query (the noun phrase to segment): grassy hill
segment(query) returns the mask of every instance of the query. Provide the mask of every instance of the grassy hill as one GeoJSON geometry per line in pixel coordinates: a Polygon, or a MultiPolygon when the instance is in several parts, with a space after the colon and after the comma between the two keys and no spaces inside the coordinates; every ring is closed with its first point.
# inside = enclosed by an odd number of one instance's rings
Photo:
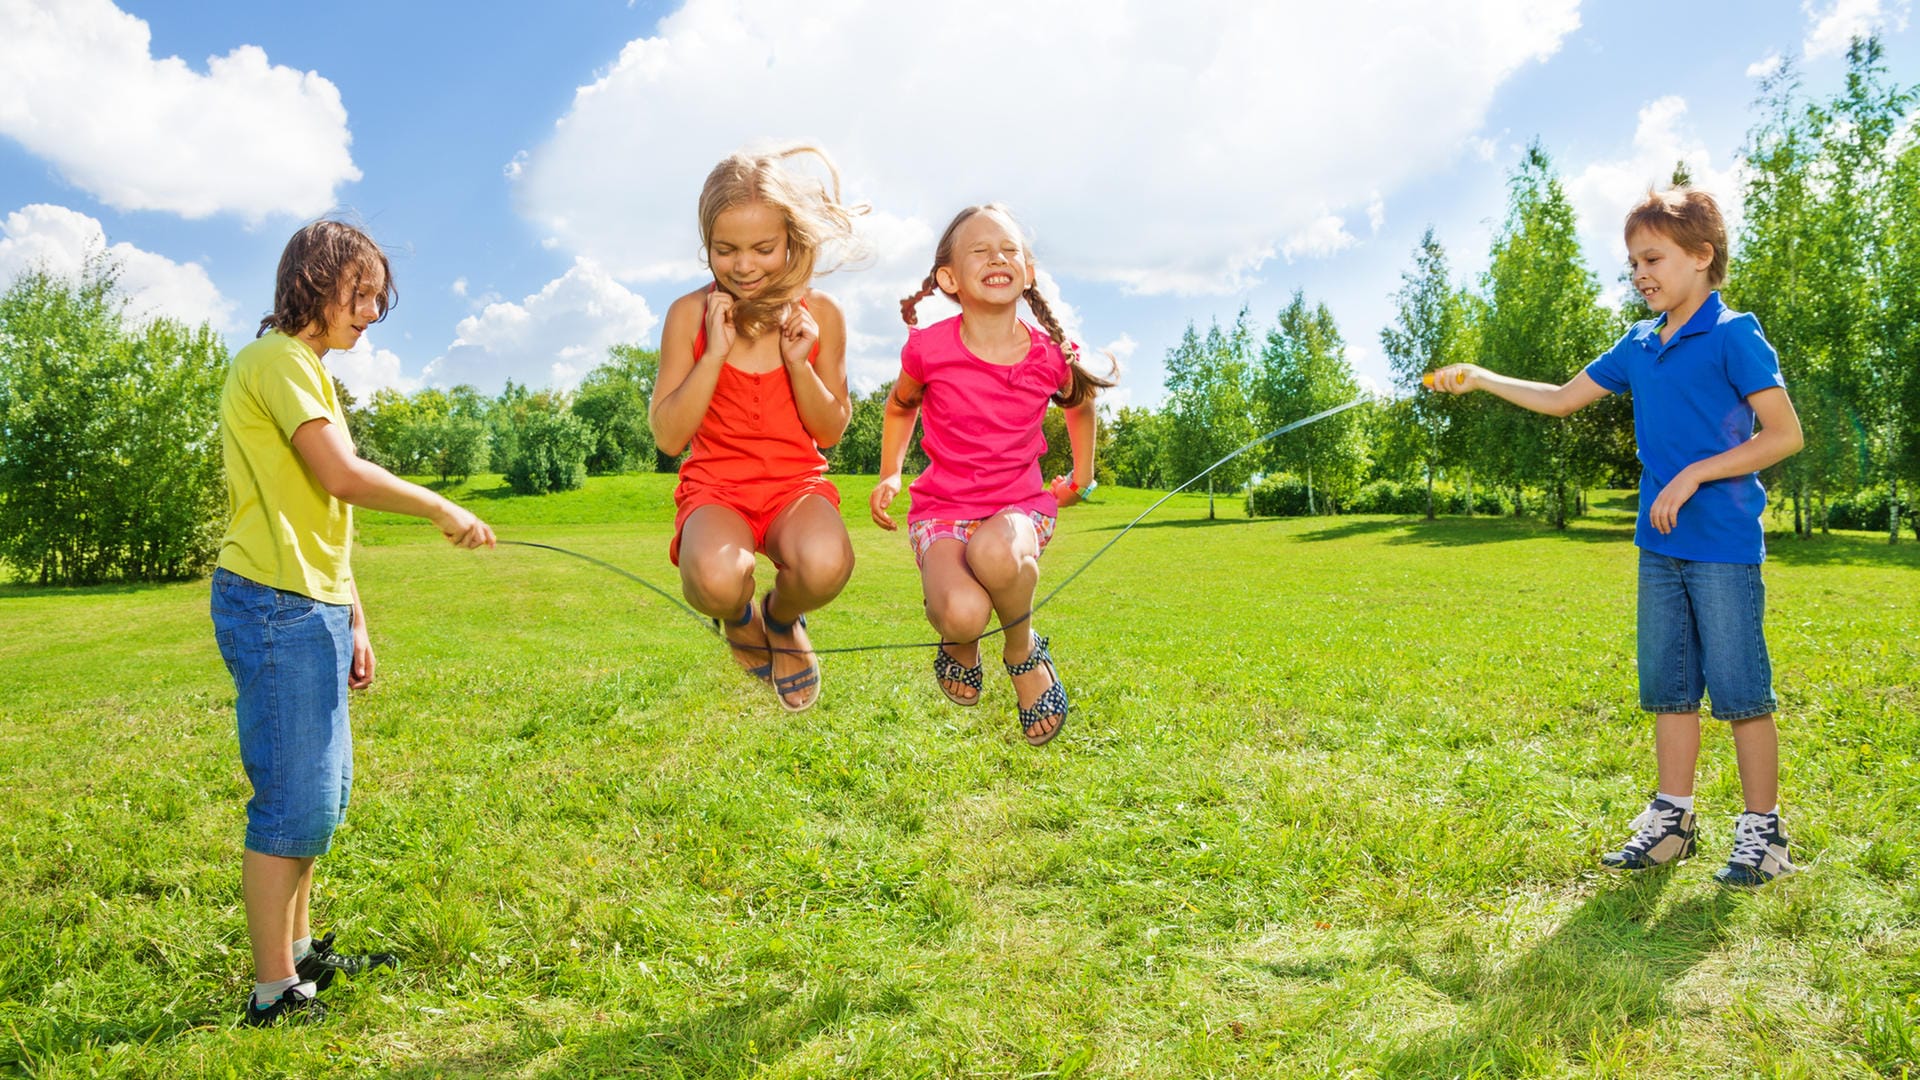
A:
{"type": "MultiPolygon", "coordinates": [[[[212,642],[205,584],[0,593],[0,1074],[84,1076],[1897,1076],[1920,1055],[1920,643],[1920,548],[1857,536],[1772,541],[1769,626],[1781,706],[1784,811],[1806,873],[1747,896],[1714,887],[1739,805],[1730,739],[1709,725],[1701,774],[1702,853],[1669,874],[1620,878],[1597,869],[1652,785],[1651,723],[1635,709],[1631,516],[1616,501],[1560,534],[1528,521],[1356,517],[1247,521],[1230,502],[1208,523],[1204,496],[1175,498],[1040,612],[1075,708],[1063,736],[1037,752],[1020,741],[1007,679],[992,669],[981,708],[954,708],[931,682],[927,649],[826,656],[821,705],[792,716],[737,671],[702,625],[606,570],[541,550],[451,551],[424,524],[364,513],[355,561],[380,663],[374,690],[355,696],[356,781],[349,818],[317,876],[315,922],[349,942],[401,952],[403,967],[334,986],[334,1020],[315,1030],[254,1032],[233,1026],[250,974],[237,878],[247,788],[234,743],[231,686],[212,642]]],[[[678,591],[666,559],[672,477],[629,476],[549,498],[511,498],[491,476],[457,491],[506,537],[572,547],[678,591]]],[[[843,598],[811,620],[821,647],[928,641],[906,541],[866,523],[867,477],[840,480],[859,564],[843,598]]],[[[1102,504],[1069,510],[1043,565],[1043,590],[1070,573],[1155,496],[1102,488],[1102,504]]]]}

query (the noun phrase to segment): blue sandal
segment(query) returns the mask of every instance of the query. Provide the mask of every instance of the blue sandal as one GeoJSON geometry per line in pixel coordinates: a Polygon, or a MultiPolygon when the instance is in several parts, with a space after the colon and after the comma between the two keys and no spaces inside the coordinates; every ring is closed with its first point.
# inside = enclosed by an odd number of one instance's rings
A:
{"type": "MultiPolygon", "coordinates": [[[[813,657],[807,668],[789,675],[774,677],[770,680],[781,708],[789,712],[801,712],[813,706],[819,698],[820,672],[817,655],[808,650],[808,655],[813,657]],[[790,704],[786,695],[808,689],[813,687],[816,691],[800,705],[790,704]]],[[[773,594],[771,589],[761,602],[761,615],[769,634],[791,635],[796,627],[805,628],[807,618],[803,613],[790,623],[781,623],[770,616],[770,601],[773,594]]],[[[769,638],[770,654],[773,649],[769,638]]]]}
{"type": "Polygon", "coordinates": [[[736,660],[748,675],[764,683],[770,683],[772,676],[771,652],[763,647],[736,641],[726,634],[727,627],[738,628],[750,625],[753,615],[753,606],[750,600],[739,621],[723,620],[717,617],[712,620],[727,645],[736,655],[736,660]],[[741,659],[739,653],[751,654],[755,652],[765,652],[769,662],[756,666],[748,666],[747,660],[741,659]]]}
{"type": "Polygon", "coordinates": [[[1027,659],[1019,664],[1005,664],[1009,677],[1016,677],[1032,671],[1043,665],[1048,669],[1053,681],[1032,706],[1018,709],[1018,715],[1027,741],[1034,746],[1044,745],[1064,728],[1069,710],[1069,700],[1055,668],[1048,649],[1048,639],[1032,634],[1033,647],[1027,659]],[[1044,718],[1054,715],[1060,716],[1060,723],[1050,731],[1036,737],[1032,731],[1044,718]]]}
{"type": "Polygon", "coordinates": [[[963,665],[947,652],[942,642],[937,648],[936,656],[933,662],[933,671],[939,687],[946,696],[957,705],[969,707],[978,705],[981,698],[984,680],[982,663],[977,662],[971,666],[963,665]],[[946,684],[949,680],[970,687],[974,692],[971,698],[964,698],[950,690],[946,684]]]}

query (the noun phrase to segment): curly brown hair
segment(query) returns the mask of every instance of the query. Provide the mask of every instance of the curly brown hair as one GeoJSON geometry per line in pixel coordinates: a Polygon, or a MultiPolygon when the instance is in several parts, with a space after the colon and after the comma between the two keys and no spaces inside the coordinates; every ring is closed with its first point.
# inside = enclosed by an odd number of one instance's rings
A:
{"type": "Polygon", "coordinates": [[[315,326],[327,328],[326,309],[357,289],[362,281],[376,272],[383,284],[376,301],[381,321],[398,301],[387,255],[365,231],[345,222],[325,218],[303,227],[288,242],[278,263],[272,311],[260,320],[257,338],[271,328],[294,337],[315,326]]]}

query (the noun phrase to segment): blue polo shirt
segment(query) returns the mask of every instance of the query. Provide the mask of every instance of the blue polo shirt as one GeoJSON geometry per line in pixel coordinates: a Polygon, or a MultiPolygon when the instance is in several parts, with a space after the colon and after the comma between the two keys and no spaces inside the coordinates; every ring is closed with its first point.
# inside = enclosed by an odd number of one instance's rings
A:
{"type": "Polygon", "coordinates": [[[1715,290],[1682,328],[1663,344],[1659,334],[1667,316],[1638,323],[1584,370],[1595,382],[1612,393],[1632,393],[1638,459],[1643,465],[1635,543],[1647,551],[1693,561],[1758,564],[1765,558],[1761,516],[1766,504],[1765,490],[1756,472],[1705,483],[1679,511],[1674,529],[1664,536],[1649,525],[1649,510],[1661,491],[1686,466],[1717,455],[1753,438],[1756,415],[1746,399],[1760,390],[1784,386],[1776,354],[1752,314],[1730,311],[1715,290]]]}

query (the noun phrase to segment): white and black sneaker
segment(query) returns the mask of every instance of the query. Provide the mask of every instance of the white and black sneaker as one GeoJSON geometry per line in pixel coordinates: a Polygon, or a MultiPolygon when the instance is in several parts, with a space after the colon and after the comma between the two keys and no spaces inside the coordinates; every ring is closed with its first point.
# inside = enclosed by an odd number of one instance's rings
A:
{"type": "Polygon", "coordinates": [[[1630,823],[1635,832],[1620,850],[1602,855],[1602,864],[1611,869],[1642,870],[1655,868],[1687,858],[1695,852],[1695,814],[1656,796],[1646,809],[1630,823]]]}
{"type": "Polygon", "coordinates": [[[269,1026],[284,1022],[290,1025],[306,1025],[317,1024],[325,1020],[327,1013],[326,1007],[314,997],[311,989],[303,993],[302,986],[310,988],[312,984],[297,984],[284,990],[274,1002],[265,1006],[256,1005],[250,993],[243,1007],[243,1024],[250,1026],[269,1026]]]}
{"type": "Polygon", "coordinates": [[[1788,859],[1789,839],[1782,828],[1777,813],[1759,814],[1748,811],[1740,814],[1735,824],[1734,848],[1727,866],[1716,872],[1715,880],[1725,886],[1743,888],[1756,887],[1798,870],[1788,859]]]}

